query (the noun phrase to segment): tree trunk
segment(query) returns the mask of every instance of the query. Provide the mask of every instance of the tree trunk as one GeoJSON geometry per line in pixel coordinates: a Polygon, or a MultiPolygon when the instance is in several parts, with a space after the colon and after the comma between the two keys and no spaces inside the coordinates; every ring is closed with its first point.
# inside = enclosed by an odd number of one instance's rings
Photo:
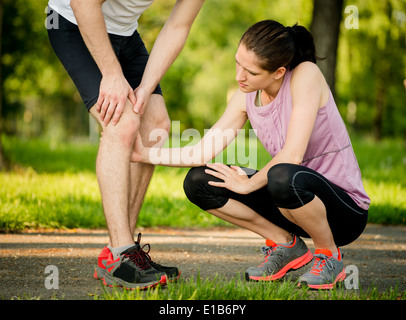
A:
{"type": "Polygon", "coordinates": [[[1,45],[2,41],[3,9],[3,0],[0,0],[0,171],[2,171],[6,169],[6,159],[4,153],[4,151],[2,145],[2,138],[1,140],[3,130],[2,117],[2,112],[3,92],[2,71],[2,54],[1,45]]]}
{"type": "Polygon", "coordinates": [[[340,28],[343,12],[344,0],[314,0],[313,18],[311,28],[311,32],[313,35],[315,40],[317,53],[318,57],[326,59],[318,63],[318,64],[326,79],[334,95],[335,93],[335,81],[336,75],[337,53],[340,28]]]}

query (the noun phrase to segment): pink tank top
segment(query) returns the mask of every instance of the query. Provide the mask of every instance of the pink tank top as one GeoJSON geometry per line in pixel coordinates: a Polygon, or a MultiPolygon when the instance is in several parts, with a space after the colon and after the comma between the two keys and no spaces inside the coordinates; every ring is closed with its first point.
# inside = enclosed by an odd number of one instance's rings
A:
{"type": "MultiPolygon", "coordinates": [[[[361,174],[346,127],[341,117],[331,92],[326,105],[319,110],[315,125],[303,160],[302,165],[312,169],[321,174],[331,182],[343,189],[356,203],[361,209],[368,210],[370,205],[370,199],[367,194],[362,183],[361,174]]],[[[246,108],[248,117],[253,128],[256,129],[258,138],[271,156],[275,156],[283,147],[285,143],[292,110],[292,99],[290,86],[292,71],[287,71],[282,85],[276,99],[269,104],[258,108],[255,104],[257,92],[247,94],[246,108]]]]}

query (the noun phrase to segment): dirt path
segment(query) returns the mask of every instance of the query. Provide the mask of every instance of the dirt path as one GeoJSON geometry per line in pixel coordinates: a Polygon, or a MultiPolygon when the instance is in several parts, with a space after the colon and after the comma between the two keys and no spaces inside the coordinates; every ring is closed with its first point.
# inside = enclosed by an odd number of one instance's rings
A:
{"type": "MultiPolygon", "coordinates": [[[[0,234],[0,299],[15,299],[19,297],[26,298],[81,300],[94,298],[94,294],[101,294],[102,286],[92,276],[97,255],[108,240],[107,232],[99,230],[73,230],[75,231],[29,232],[18,234],[0,234]],[[47,276],[55,274],[53,269],[46,273],[46,268],[51,265],[55,266],[59,274],[59,289],[47,289],[45,285],[47,276]]],[[[196,276],[199,270],[201,277],[210,277],[217,273],[232,277],[239,273],[243,275],[246,268],[257,265],[262,261],[260,250],[263,242],[257,235],[238,229],[185,230],[181,229],[146,229],[142,231],[142,243],[150,243],[152,248],[151,255],[154,260],[163,264],[176,265],[180,268],[183,277],[196,276]]],[[[369,225],[363,235],[355,243],[343,248],[345,265],[355,265],[359,271],[360,287],[366,290],[373,284],[383,291],[398,284],[401,291],[406,290],[406,227],[393,227],[369,225]]],[[[293,277],[298,277],[302,271],[293,272],[293,277]]],[[[311,241],[305,240],[309,247],[313,249],[311,241]]]]}

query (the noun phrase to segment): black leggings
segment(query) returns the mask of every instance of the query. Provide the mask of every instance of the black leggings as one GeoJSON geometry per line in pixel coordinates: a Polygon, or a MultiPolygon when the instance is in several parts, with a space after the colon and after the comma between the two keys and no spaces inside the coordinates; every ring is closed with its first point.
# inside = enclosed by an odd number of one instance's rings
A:
{"type": "MultiPolygon", "coordinates": [[[[311,202],[316,196],[324,203],[327,213],[327,217],[335,242],[337,246],[345,246],[356,240],[365,229],[368,217],[368,211],[360,208],[346,192],[315,171],[302,166],[289,164],[280,164],[271,168],[268,173],[268,186],[246,195],[237,194],[225,188],[210,186],[208,181],[222,181],[211,175],[205,173],[206,167],[191,168],[184,181],[184,190],[189,200],[203,210],[219,209],[226,205],[229,199],[233,199],[244,204],[274,224],[293,234],[303,237],[310,237],[302,228],[286,219],[278,208],[297,209],[311,202]]],[[[250,178],[258,172],[255,170],[244,168],[244,170],[250,178]]]]}

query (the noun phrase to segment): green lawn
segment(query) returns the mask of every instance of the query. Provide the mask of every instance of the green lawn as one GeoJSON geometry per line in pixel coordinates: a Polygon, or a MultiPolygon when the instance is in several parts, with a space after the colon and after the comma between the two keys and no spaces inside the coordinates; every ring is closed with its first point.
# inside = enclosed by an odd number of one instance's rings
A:
{"type": "Polygon", "coordinates": [[[406,300],[406,291],[402,292],[397,287],[388,289],[381,293],[376,287],[372,287],[365,290],[346,290],[343,284],[338,286],[331,290],[311,290],[305,287],[298,287],[297,282],[288,280],[284,281],[264,282],[248,282],[244,280],[238,275],[232,279],[226,279],[218,274],[212,278],[201,278],[198,273],[195,279],[193,276],[187,279],[181,278],[175,283],[169,283],[163,289],[159,288],[155,288],[146,290],[128,290],[121,288],[111,288],[105,289],[103,293],[95,298],[101,300],[161,300],[165,301],[188,300],[254,300],[258,301],[271,300],[406,300]]]}
{"type": "MultiPolygon", "coordinates": [[[[94,170],[97,146],[85,143],[65,143],[57,145],[41,140],[25,140],[9,137],[3,137],[3,142],[6,153],[16,165],[13,171],[6,173],[0,173],[0,229],[13,230],[42,227],[47,228],[93,228],[106,227],[101,205],[99,191],[94,170]]],[[[353,142],[364,179],[366,189],[372,200],[369,223],[406,224],[406,155],[404,142],[397,140],[387,140],[379,142],[367,139],[355,138],[353,142]]],[[[150,184],[139,221],[139,226],[204,227],[227,225],[227,223],[203,212],[187,200],[182,189],[183,180],[188,170],[158,167],[150,184]]],[[[270,158],[264,149],[258,144],[258,168],[264,166],[270,158]]],[[[251,146],[250,152],[257,151],[251,146]]]]}

